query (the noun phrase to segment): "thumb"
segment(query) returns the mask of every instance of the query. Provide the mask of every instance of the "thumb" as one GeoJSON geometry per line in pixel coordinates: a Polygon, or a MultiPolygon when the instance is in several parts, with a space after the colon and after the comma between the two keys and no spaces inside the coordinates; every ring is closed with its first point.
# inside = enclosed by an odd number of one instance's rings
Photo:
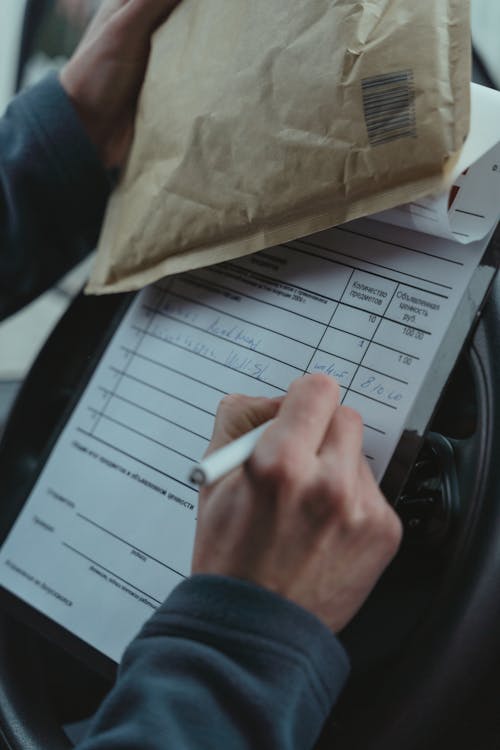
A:
{"type": "Polygon", "coordinates": [[[238,394],[232,394],[223,398],[218,407],[212,438],[205,455],[207,455],[276,416],[284,397],[273,398],[257,397],[251,397],[238,394]]]}

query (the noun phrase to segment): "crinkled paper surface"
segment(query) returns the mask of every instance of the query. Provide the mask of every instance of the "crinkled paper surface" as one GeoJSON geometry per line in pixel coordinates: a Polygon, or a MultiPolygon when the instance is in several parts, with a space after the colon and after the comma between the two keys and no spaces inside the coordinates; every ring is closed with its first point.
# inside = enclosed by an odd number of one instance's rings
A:
{"type": "Polygon", "coordinates": [[[97,293],[137,289],[166,275],[234,258],[412,200],[441,187],[467,133],[469,117],[469,0],[363,0],[183,0],[166,23],[156,34],[137,118],[135,137],[128,164],[109,205],[88,290],[97,293]]]}

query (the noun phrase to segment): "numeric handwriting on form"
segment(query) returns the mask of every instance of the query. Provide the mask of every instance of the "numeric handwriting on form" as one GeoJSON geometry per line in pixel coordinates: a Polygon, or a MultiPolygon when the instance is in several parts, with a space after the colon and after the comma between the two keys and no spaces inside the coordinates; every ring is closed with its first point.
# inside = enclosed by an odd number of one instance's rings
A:
{"type": "Polygon", "coordinates": [[[390,403],[396,404],[403,399],[403,394],[401,391],[394,388],[388,388],[386,384],[382,383],[381,380],[374,375],[370,375],[360,382],[359,389],[363,392],[372,395],[390,403]]]}

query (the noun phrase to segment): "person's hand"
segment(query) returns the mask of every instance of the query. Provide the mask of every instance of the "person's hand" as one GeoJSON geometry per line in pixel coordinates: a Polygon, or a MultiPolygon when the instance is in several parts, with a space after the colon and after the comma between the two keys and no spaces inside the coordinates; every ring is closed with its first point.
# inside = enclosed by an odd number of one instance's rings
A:
{"type": "Polygon", "coordinates": [[[96,146],[106,167],[115,167],[123,164],[131,144],[138,95],[143,81],[149,57],[151,34],[167,17],[179,0],[105,0],[87,30],[78,48],[61,72],[61,83],[72,100],[90,138],[96,146]]]}
{"type": "Polygon", "coordinates": [[[252,456],[245,464],[213,485],[200,491],[198,522],[192,565],[193,573],[218,574],[245,579],[277,592],[312,612],[335,632],[340,631],[356,613],[398,548],[402,533],[401,522],[381,493],[362,452],[362,420],[354,410],[338,405],[339,389],[334,380],[324,375],[307,375],[292,384],[285,399],[258,399],[242,396],[229,396],[222,401],[217,415],[210,452],[268,419],[276,417],[261,437],[252,456]]]}

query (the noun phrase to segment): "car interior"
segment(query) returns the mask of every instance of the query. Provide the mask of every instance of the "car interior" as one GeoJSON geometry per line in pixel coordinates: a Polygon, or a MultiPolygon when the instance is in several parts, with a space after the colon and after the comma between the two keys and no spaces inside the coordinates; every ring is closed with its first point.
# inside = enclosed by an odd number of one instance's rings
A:
{"type": "MultiPolygon", "coordinates": [[[[352,676],[320,739],[319,747],[340,750],[437,750],[442,748],[492,750],[500,746],[500,507],[500,387],[500,280],[496,279],[444,390],[415,463],[395,504],[406,531],[402,548],[362,610],[341,636],[352,659],[352,676]]],[[[0,529],[8,529],[20,497],[25,496],[45,457],[46,448],[96,362],[111,332],[130,302],[130,294],[90,298],[81,294],[76,296],[37,357],[16,398],[0,443],[0,471],[3,500],[0,529]]],[[[17,750],[58,750],[73,747],[80,725],[90,717],[111,687],[110,680],[9,614],[0,613],[0,746],[17,750]]],[[[34,78],[49,59],[69,56],[83,29],[59,16],[55,0],[32,0],[26,4],[17,75],[18,88],[34,78]]],[[[495,88],[495,78],[477,48],[474,52],[473,80],[495,88]]],[[[498,229],[490,247],[495,259],[500,247],[498,229]]]]}

